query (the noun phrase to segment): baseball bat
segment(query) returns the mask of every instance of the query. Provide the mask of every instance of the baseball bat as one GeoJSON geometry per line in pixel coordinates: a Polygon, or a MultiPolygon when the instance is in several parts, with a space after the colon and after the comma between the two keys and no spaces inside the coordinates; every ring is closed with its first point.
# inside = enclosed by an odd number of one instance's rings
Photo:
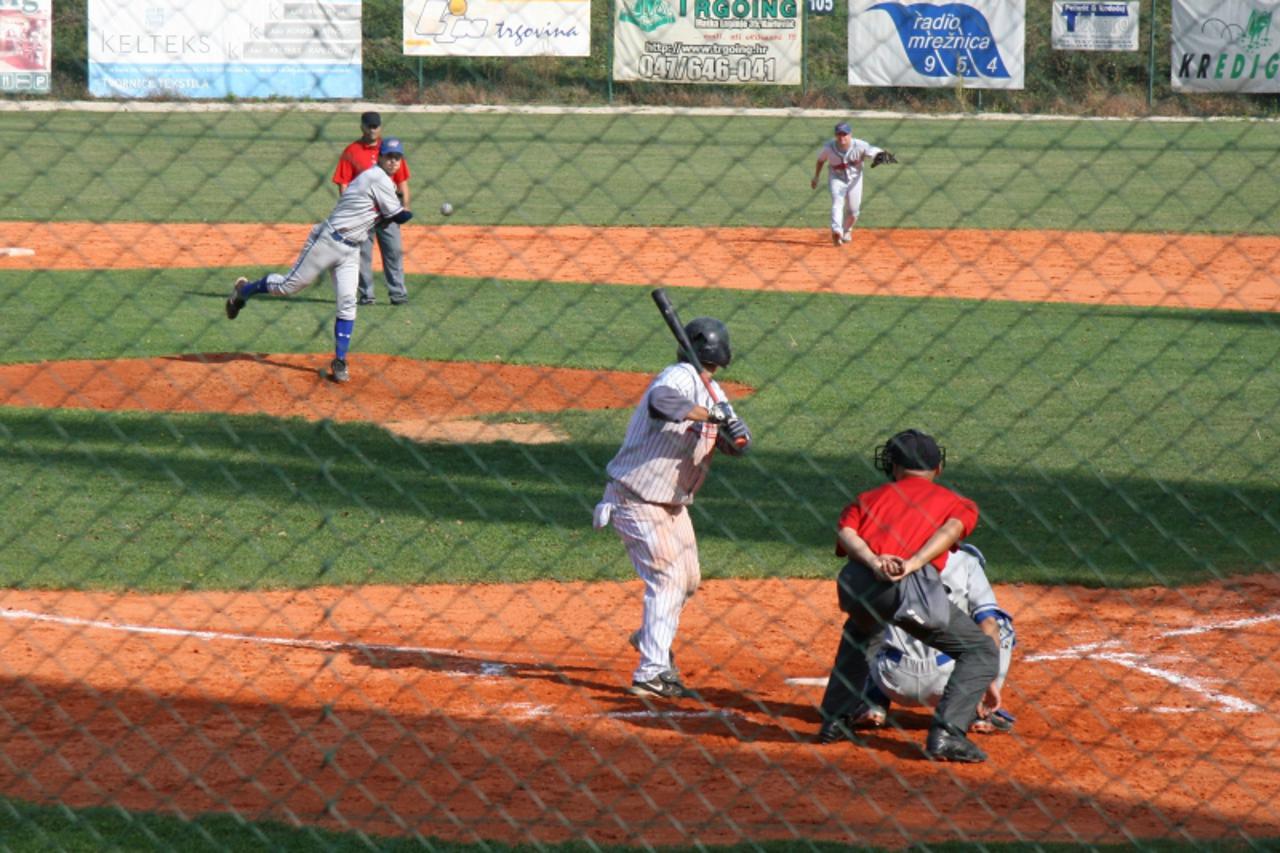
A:
{"type": "MultiPolygon", "coordinates": [[[[713,401],[722,403],[722,399],[715,391],[709,375],[703,366],[677,314],[674,306],[663,288],[656,288],[650,294],[683,353],[689,362],[697,372],[713,401]]],[[[745,445],[745,438],[739,438],[733,443],[740,447],[745,445]]]]}

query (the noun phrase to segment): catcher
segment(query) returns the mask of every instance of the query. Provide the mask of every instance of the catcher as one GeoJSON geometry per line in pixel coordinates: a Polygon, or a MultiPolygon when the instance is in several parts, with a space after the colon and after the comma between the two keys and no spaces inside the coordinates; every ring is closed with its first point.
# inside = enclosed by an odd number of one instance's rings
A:
{"type": "Polygon", "coordinates": [[[853,137],[849,123],[841,122],[834,127],[835,137],[825,143],[818,153],[816,166],[810,189],[816,189],[824,165],[828,166],[828,183],[832,201],[831,206],[830,232],[833,245],[840,246],[852,241],[852,230],[858,219],[861,205],[863,164],[869,157],[871,167],[898,162],[894,154],[853,137]]]}
{"type": "MultiPolygon", "coordinates": [[[[956,663],[951,657],[923,643],[896,625],[889,624],[873,648],[869,661],[870,673],[865,689],[866,707],[851,722],[853,729],[872,729],[884,726],[891,703],[914,707],[934,708],[939,702],[956,663]]],[[[1016,640],[1012,617],[999,607],[985,571],[986,559],[976,546],[965,542],[949,553],[941,577],[950,601],[996,643],[999,655],[998,673],[994,681],[994,691],[1001,691],[1007,677],[1016,640]]],[[[1010,732],[1015,719],[1002,708],[990,708],[984,704],[979,707],[979,717],[969,726],[969,731],[986,734],[1010,732]]]]}

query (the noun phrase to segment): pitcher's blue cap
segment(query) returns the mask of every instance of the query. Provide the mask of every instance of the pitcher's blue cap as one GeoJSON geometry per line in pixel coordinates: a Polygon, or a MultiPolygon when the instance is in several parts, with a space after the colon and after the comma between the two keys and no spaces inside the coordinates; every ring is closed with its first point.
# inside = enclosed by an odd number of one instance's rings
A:
{"type": "Polygon", "coordinates": [[[403,145],[399,139],[394,137],[390,137],[382,140],[379,150],[379,156],[390,154],[394,154],[403,157],[404,155],[403,145]]]}
{"type": "Polygon", "coordinates": [[[836,134],[851,134],[851,128],[849,124],[845,122],[836,124],[834,130],[836,134]]]}

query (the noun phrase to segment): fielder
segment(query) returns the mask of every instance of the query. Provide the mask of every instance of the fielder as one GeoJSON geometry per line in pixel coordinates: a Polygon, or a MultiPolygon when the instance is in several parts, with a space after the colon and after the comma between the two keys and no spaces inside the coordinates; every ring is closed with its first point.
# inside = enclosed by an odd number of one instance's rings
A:
{"type": "MultiPolygon", "coordinates": [[[[625,545],[629,557],[644,586],[642,626],[629,640],[641,655],[629,690],[637,696],[673,699],[692,695],[679,678],[671,651],[683,608],[700,584],[700,568],[696,541],[688,509],[706,476],[716,447],[736,457],[747,451],[752,435],[727,401],[718,383],[710,381],[715,397],[681,352],[678,363],[668,366],[652,380],[633,413],[622,446],[607,467],[609,481],[592,517],[596,530],[611,523],[625,545]]],[[[684,328],[708,375],[731,363],[729,332],[723,323],[713,318],[696,318],[684,328]]]]}
{"type": "Polygon", "coordinates": [[[273,273],[251,282],[243,277],[237,279],[225,307],[227,318],[234,320],[250,298],[256,295],[291,296],[310,286],[327,269],[330,273],[336,292],[335,356],[330,365],[331,377],[335,382],[346,383],[350,377],[346,359],[357,313],[357,282],[361,248],[373,228],[382,220],[403,224],[411,219],[413,214],[402,206],[391,179],[403,161],[404,151],[400,139],[388,138],[381,143],[377,164],[379,168],[368,169],[353,180],[327,218],[314,226],[292,269],[285,275],[273,273]]]}
{"type": "Polygon", "coordinates": [[[853,137],[849,123],[841,122],[834,127],[835,138],[826,142],[818,153],[814,175],[811,181],[811,189],[816,189],[824,165],[828,166],[828,185],[832,200],[830,226],[832,244],[836,246],[851,242],[853,228],[857,221],[861,208],[863,163],[871,157],[871,168],[886,163],[897,163],[896,157],[890,152],[853,137]]]}
{"type": "Polygon", "coordinates": [[[869,648],[889,624],[955,659],[931,722],[924,750],[935,761],[984,762],[987,756],[966,734],[978,716],[979,701],[992,710],[1000,706],[999,690],[993,685],[998,671],[997,644],[945,596],[938,573],[945,567],[952,547],[969,534],[977,524],[979,513],[976,503],[935,482],[943,470],[945,454],[932,437],[915,429],[897,433],[875,450],[875,464],[891,481],[861,494],[844,509],[837,524],[837,555],[849,557],[836,582],[839,606],[846,616],[835,660],[821,704],[822,720],[818,741],[827,744],[849,737],[857,719],[868,710],[869,648]],[[911,597],[926,588],[938,594],[937,613],[932,600],[911,597]]]}
{"type": "MultiPolygon", "coordinates": [[[[951,657],[923,643],[896,625],[889,624],[869,655],[870,675],[865,691],[867,706],[851,723],[854,729],[878,728],[884,726],[891,703],[914,707],[935,708],[938,704],[956,664],[951,657]]],[[[986,560],[977,547],[966,543],[949,552],[941,577],[951,602],[964,613],[997,645],[999,656],[998,672],[993,685],[997,692],[1001,691],[1007,677],[1016,640],[1012,617],[999,607],[985,571],[986,560]]],[[[988,733],[1012,731],[1014,718],[1002,709],[991,709],[981,705],[978,718],[969,727],[969,732],[988,733]]]]}

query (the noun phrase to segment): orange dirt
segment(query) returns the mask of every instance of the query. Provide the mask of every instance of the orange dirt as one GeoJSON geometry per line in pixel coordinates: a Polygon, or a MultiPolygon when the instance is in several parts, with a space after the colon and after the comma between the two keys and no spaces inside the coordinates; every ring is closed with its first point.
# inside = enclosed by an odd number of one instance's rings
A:
{"type": "Polygon", "coordinates": [[[5,649],[3,741],[10,766],[0,790],[21,799],[191,814],[207,811],[395,835],[411,833],[461,840],[550,841],[586,836],[599,843],[682,844],[809,836],[894,846],[960,837],[1121,843],[1130,838],[1280,836],[1280,759],[1275,662],[1280,645],[1279,580],[1270,578],[1179,590],[1147,589],[1121,593],[1074,588],[998,587],[998,595],[1016,618],[1020,641],[1005,699],[1019,720],[1013,734],[982,738],[992,760],[980,766],[933,765],[918,752],[928,718],[913,710],[894,712],[899,729],[873,734],[866,745],[812,745],[821,687],[789,685],[788,678],[825,676],[839,634],[831,581],[717,581],[706,583],[686,611],[676,652],[687,681],[705,697],[656,712],[623,691],[635,659],[624,638],[639,620],[641,589],[637,582],[362,588],[150,596],[8,591],[0,602],[0,646],[5,649]]]}
{"type": "MultiPolygon", "coordinates": [[[[640,618],[638,583],[392,587],[156,596],[0,591],[0,648],[5,648],[0,733],[8,766],[0,791],[25,800],[191,814],[206,811],[386,834],[517,842],[588,837],[599,843],[682,844],[799,837],[899,846],[918,841],[1026,839],[1100,843],[1142,838],[1280,837],[1280,733],[1275,662],[1280,656],[1280,579],[1266,578],[1175,590],[1104,591],[1001,586],[1001,601],[1016,616],[1021,644],[1004,698],[1019,719],[1015,734],[982,739],[993,759],[981,767],[938,766],[920,759],[925,716],[900,710],[896,729],[872,735],[864,747],[812,745],[821,688],[787,681],[826,675],[839,622],[831,581],[710,581],[689,606],[677,647],[681,668],[704,698],[655,712],[622,691],[635,660],[624,639],[640,618]]],[[[837,250],[815,231],[410,227],[408,272],[485,277],[1280,311],[1280,240],[1268,238],[860,230],[853,246],[837,250]]],[[[163,359],[0,366],[0,405],[225,412],[373,421],[408,435],[438,439],[476,427],[475,416],[632,405],[648,377],[544,368],[430,363],[356,352],[351,359],[356,381],[340,389],[318,377],[325,355],[184,355],[163,359]]],[[[306,233],[304,227],[48,224],[0,223],[0,243],[37,252],[0,257],[0,269],[288,265],[306,233]]]]}
{"type": "MultiPolygon", "coordinates": [[[[898,230],[857,229],[852,245],[835,249],[820,229],[759,229],[406,226],[407,273],[591,283],[911,296],[1262,311],[1280,311],[1280,238],[1256,236],[1165,235],[1042,231],[898,230]]],[[[242,266],[288,268],[309,231],[309,225],[70,223],[1,222],[0,245],[36,249],[31,256],[0,257],[0,269],[160,268],[242,266]]]]}

